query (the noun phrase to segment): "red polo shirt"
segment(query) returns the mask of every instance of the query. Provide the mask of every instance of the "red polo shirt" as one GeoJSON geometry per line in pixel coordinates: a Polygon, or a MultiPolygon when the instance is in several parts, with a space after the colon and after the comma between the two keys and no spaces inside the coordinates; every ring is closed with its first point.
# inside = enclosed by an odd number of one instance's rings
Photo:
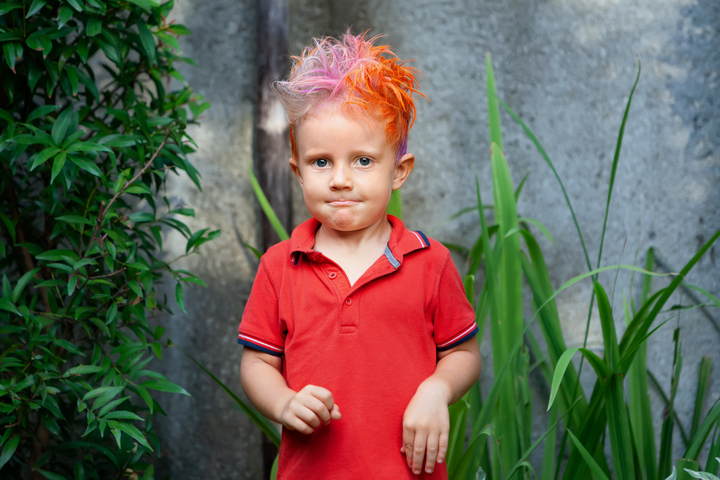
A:
{"type": "MultiPolygon", "coordinates": [[[[402,453],[402,416],[418,385],[435,371],[438,350],[447,350],[474,336],[478,331],[473,310],[465,296],[463,284],[446,247],[418,232],[408,231],[398,218],[388,215],[392,231],[385,253],[351,286],[343,270],[334,262],[313,249],[315,233],[320,224],[314,217],[298,226],[290,239],[273,246],[262,258],[240,325],[238,342],[257,350],[283,358],[283,375],[289,387],[297,392],[308,384],[328,388],[342,413],[342,419],[319,427],[311,436],[283,428],[278,479],[333,479],[418,479],[411,472],[402,453]]],[[[432,475],[421,474],[420,478],[447,479],[445,463],[439,464],[432,475]]]]}

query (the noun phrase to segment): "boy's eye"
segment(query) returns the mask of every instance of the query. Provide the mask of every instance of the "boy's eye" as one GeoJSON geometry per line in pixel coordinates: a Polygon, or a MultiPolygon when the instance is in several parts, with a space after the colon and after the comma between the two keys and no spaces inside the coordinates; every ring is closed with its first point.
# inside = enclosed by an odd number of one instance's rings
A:
{"type": "Polygon", "coordinates": [[[358,159],[358,163],[362,166],[368,166],[373,161],[367,157],[361,157],[358,159]]]}
{"type": "Polygon", "coordinates": [[[313,162],[317,167],[323,168],[327,166],[328,165],[328,161],[325,159],[318,159],[313,162]]]}

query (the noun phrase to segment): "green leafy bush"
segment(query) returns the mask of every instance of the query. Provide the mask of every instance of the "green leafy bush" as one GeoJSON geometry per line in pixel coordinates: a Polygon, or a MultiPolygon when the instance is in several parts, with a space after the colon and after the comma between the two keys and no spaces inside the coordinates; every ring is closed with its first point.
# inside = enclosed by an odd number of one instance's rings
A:
{"type": "Polygon", "coordinates": [[[163,225],[180,232],[188,240],[184,256],[196,253],[201,244],[219,235],[219,231],[191,231],[177,215],[194,216],[194,210],[164,200],[157,205],[168,171],[184,171],[200,189],[199,174],[186,157],[197,148],[185,130],[209,105],[193,92],[175,68],[176,62],[195,63],[178,55],[177,36],[190,33],[185,27],[165,21],[174,3],[149,0],[38,0],[0,3],[0,79],[0,272],[3,278],[0,305],[0,418],[0,478],[66,479],[153,478],[150,453],[159,451],[152,416],[163,411],[152,391],[188,393],[147,366],[154,357],[162,357],[164,327],[149,323],[159,310],[169,310],[167,297],[159,298],[157,287],[165,275],[174,278],[177,304],[183,310],[183,282],[204,283],[190,272],[174,269],[161,258],[163,225]],[[172,76],[183,85],[179,90],[167,91],[172,76]]]}

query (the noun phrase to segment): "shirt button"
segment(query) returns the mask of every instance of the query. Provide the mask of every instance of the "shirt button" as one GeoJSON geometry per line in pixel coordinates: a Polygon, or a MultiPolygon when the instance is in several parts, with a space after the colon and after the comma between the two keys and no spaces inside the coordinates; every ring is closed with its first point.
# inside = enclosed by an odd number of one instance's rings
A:
{"type": "Polygon", "coordinates": [[[328,275],[330,279],[335,279],[337,277],[337,273],[335,272],[330,272],[328,275]]]}
{"type": "Polygon", "coordinates": [[[347,298],[345,301],[345,302],[348,306],[352,305],[352,300],[351,298],[347,298]]]}

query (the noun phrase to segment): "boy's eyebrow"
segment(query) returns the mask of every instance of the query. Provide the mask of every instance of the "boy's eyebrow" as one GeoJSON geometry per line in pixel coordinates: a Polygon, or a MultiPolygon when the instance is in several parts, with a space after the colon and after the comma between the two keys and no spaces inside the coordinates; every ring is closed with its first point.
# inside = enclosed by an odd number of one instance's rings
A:
{"type": "MultiPolygon", "coordinates": [[[[377,158],[380,156],[381,152],[372,148],[365,148],[361,149],[350,150],[349,153],[352,156],[356,156],[365,155],[377,158]]],[[[301,157],[305,158],[332,157],[327,151],[319,149],[312,149],[306,152],[299,152],[301,157]]]]}

